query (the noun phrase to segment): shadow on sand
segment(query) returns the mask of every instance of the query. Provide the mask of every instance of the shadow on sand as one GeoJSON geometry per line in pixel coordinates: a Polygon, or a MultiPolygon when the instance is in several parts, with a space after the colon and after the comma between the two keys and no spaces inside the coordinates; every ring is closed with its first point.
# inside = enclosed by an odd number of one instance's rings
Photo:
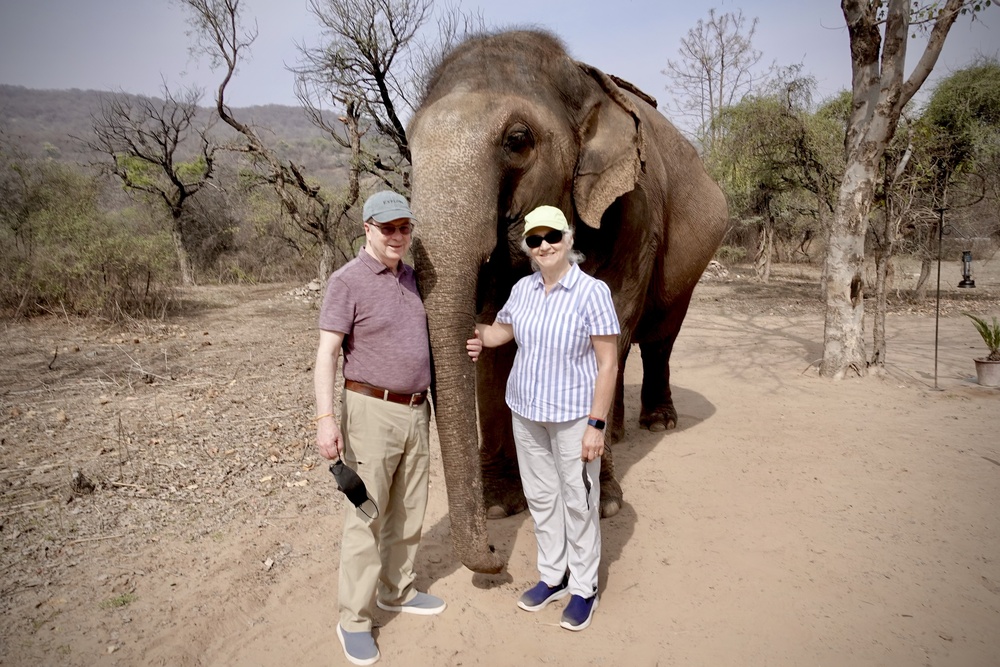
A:
{"type": "MultiPolygon", "coordinates": [[[[626,420],[624,439],[613,446],[616,477],[620,482],[634,465],[640,465],[645,456],[656,446],[668,446],[672,433],[684,431],[711,418],[716,412],[716,407],[701,394],[681,387],[672,387],[674,401],[679,413],[678,429],[662,432],[652,432],[640,428],[638,423],[640,384],[625,384],[626,420]]],[[[423,590],[435,580],[449,576],[463,567],[452,553],[449,517],[445,515],[433,525],[425,527],[420,551],[417,558],[418,586],[423,590]]],[[[638,517],[628,501],[629,489],[623,484],[624,503],[619,512],[613,517],[602,519],[602,556],[599,577],[602,589],[607,582],[611,565],[618,560],[633,534],[638,517]]],[[[516,515],[487,522],[491,546],[509,562],[518,534],[531,519],[530,514],[526,511],[516,515]]],[[[472,585],[485,590],[500,587],[514,582],[510,573],[506,567],[501,573],[491,575],[472,572],[472,585]]]]}

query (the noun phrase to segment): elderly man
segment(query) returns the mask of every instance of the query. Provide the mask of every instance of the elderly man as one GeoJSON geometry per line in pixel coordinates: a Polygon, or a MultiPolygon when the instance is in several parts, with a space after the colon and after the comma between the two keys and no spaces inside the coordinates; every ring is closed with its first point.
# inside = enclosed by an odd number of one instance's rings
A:
{"type": "Polygon", "coordinates": [[[410,246],[414,222],[407,200],[396,192],[385,191],[374,194],[364,203],[363,214],[366,243],[356,258],[331,275],[319,319],[320,337],[315,366],[318,453],[329,460],[341,457],[361,476],[372,502],[349,508],[344,521],[339,580],[339,621],[336,632],[349,662],[358,665],[373,665],[381,656],[372,636],[373,598],[382,610],[425,615],[441,614],[446,605],[440,598],[415,590],[413,568],[427,502],[429,466],[429,406],[426,398],[431,376],[426,316],[417,288],[414,269],[401,261],[410,246]],[[339,426],[334,414],[333,397],[338,354],[343,348],[345,385],[339,426]]]}

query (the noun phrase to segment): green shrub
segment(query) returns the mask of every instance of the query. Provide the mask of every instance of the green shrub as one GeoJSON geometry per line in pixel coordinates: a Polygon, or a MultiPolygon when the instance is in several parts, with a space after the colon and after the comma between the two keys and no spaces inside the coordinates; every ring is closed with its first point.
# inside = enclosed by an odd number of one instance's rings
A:
{"type": "Polygon", "coordinates": [[[170,235],[159,231],[133,210],[106,212],[99,208],[100,186],[94,178],[79,168],[57,163],[18,164],[21,170],[23,187],[10,202],[12,206],[0,220],[0,281],[0,309],[7,315],[28,315],[50,312],[104,316],[116,321],[125,317],[162,315],[170,299],[167,283],[174,262],[170,235]]]}

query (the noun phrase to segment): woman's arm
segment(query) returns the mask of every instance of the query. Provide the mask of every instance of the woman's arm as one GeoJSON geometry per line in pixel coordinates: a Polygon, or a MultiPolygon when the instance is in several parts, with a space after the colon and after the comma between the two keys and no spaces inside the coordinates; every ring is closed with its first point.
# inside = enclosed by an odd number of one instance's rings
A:
{"type": "MultiPolygon", "coordinates": [[[[598,369],[590,415],[605,422],[613,400],[618,371],[617,356],[617,335],[591,336],[597,362],[598,369]]],[[[583,438],[582,457],[583,461],[590,461],[604,453],[604,431],[588,425],[583,438]]]]}
{"type": "Polygon", "coordinates": [[[485,324],[476,324],[473,338],[467,340],[467,350],[472,361],[476,361],[484,347],[497,347],[513,340],[514,336],[513,325],[505,323],[495,323],[491,325],[485,324]]]}

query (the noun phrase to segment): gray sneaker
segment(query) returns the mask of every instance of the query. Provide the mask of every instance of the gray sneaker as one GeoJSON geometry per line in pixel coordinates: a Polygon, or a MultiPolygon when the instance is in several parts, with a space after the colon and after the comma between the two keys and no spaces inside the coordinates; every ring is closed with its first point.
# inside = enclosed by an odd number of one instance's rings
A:
{"type": "Polygon", "coordinates": [[[400,604],[389,604],[379,600],[376,601],[378,607],[383,610],[388,611],[414,614],[421,615],[438,615],[446,609],[446,603],[441,599],[427,593],[417,592],[415,597],[410,601],[400,604]]]}
{"type": "Polygon", "coordinates": [[[349,632],[344,630],[338,622],[337,629],[337,635],[348,661],[356,665],[371,665],[379,660],[380,654],[370,631],[349,632]]]}

